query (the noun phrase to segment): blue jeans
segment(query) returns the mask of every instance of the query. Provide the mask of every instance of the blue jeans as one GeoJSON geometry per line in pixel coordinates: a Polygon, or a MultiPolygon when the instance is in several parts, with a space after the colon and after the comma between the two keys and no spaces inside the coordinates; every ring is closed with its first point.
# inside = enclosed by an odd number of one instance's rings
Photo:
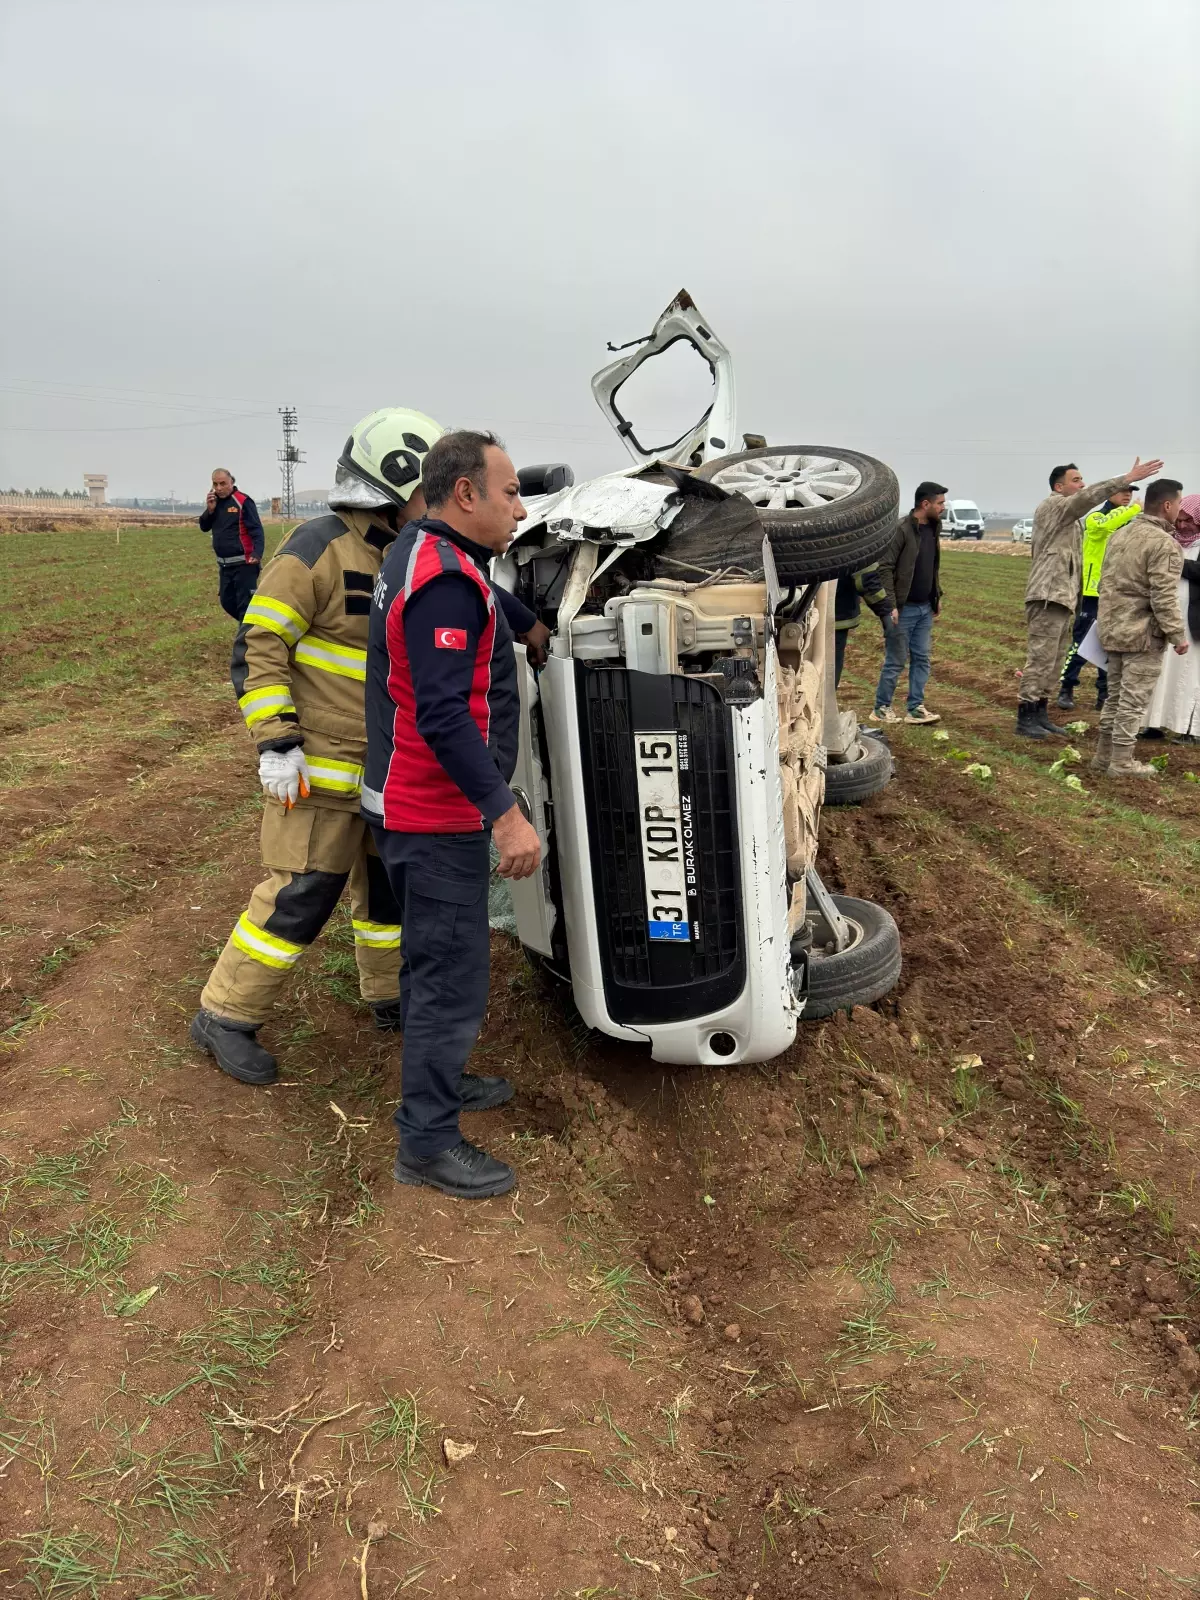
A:
{"type": "Polygon", "coordinates": [[[417,834],[388,831],[376,825],[371,828],[396,899],[403,908],[400,982],[404,1036],[401,1071],[402,1099],[394,1118],[405,1157],[428,1160],[459,1143],[460,1079],[486,1013],[489,989],[489,944],[488,903],[490,830],[471,834],[417,834]]]}
{"type": "Polygon", "coordinates": [[[899,610],[899,621],[894,624],[889,616],[885,621],[885,658],[875,697],[876,709],[890,707],[901,674],[907,660],[909,671],[907,710],[911,715],[922,705],[931,665],[930,650],[933,620],[933,605],[905,603],[899,610]]]}

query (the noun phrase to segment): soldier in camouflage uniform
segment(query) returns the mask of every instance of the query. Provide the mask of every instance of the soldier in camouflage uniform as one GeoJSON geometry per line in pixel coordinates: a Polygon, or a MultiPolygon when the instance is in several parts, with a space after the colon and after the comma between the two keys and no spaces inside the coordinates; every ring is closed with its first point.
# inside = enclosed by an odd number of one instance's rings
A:
{"type": "Polygon", "coordinates": [[[1182,501],[1182,484],[1166,477],[1148,485],[1144,513],[1113,535],[1108,546],[1101,589],[1098,623],[1100,642],[1108,654],[1109,694],[1101,720],[1098,747],[1091,766],[1112,776],[1155,777],[1157,769],[1134,759],[1134,744],[1158,681],[1167,642],[1182,656],[1189,648],[1187,631],[1177,595],[1185,557],[1172,532],[1182,501]]]}
{"type": "Polygon", "coordinates": [[[1080,518],[1118,491],[1160,470],[1162,461],[1142,462],[1139,458],[1124,476],[1085,486],[1080,472],[1073,463],[1054,468],[1050,475],[1051,494],[1041,502],[1035,511],[1031,543],[1031,563],[1025,598],[1028,640],[1027,657],[1019,693],[1016,733],[1035,739],[1064,735],[1048,714],[1048,697],[1057,690],[1079,596],[1082,559],[1080,518]]]}

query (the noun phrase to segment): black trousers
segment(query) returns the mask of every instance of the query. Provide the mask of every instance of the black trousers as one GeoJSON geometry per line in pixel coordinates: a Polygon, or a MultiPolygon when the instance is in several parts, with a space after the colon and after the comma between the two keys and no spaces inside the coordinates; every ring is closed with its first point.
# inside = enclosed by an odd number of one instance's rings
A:
{"type": "Polygon", "coordinates": [[[850,629],[837,628],[835,634],[835,689],[839,683],[843,672],[847,642],[850,629]]]}
{"type": "MultiPolygon", "coordinates": [[[[1099,602],[1097,596],[1083,596],[1075,620],[1072,633],[1073,643],[1062,679],[1062,687],[1073,690],[1077,687],[1083,667],[1088,664],[1079,653],[1079,646],[1097,619],[1099,602]]],[[[1102,669],[1097,669],[1097,692],[1102,695],[1107,693],[1107,673],[1102,669]]]]}
{"type": "Polygon", "coordinates": [[[402,1099],[394,1118],[405,1157],[426,1161],[459,1143],[460,1079],[485,1015],[489,989],[489,938],[488,903],[490,830],[467,834],[421,834],[394,832],[373,825],[372,832],[402,914],[401,972],[400,984],[403,1013],[402,1099]]]}
{"type": "Polygon", "coordinates": [[[257,564],[245,563],[219,567],[219,601],[224,611],[240,624],[256,588],[260,569],[257,564]]]}

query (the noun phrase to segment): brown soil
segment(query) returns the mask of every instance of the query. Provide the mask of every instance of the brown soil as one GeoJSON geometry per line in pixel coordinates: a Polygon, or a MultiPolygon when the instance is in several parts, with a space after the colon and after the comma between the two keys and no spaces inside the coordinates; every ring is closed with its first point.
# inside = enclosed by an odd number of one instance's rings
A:
{"type": "MultiPolygon", "coordinates": [[[[343,940],[336,928],[299,973],[267,1034],[281,1056],[280,1086],[255,1092],[223,1079],[185,1040],[199,984],[255,878],[253,814],[220,811],[246,794],[245,746],[229,723],[200,717],[155,774],[138,776],[134,750],[17,797],[7,815],[10,1032],[6,1071],[7,1294],[0,1438],[2,1593],[272,1596],[708,1596],[723,1600],[921,1595],[1174,1596],[1196,1588],[1199,1205],[1192,1182],[1200,1073],[1193,870],[1114,893],[1129,846],[1084,847],[1084,814],[1021,807],[1022,772],[990,797],[918,733],[897,737],[898,779],[872,803],[824,816],[822,869],[831,885],[887,904],[903,931],[906,967],[897,992],[878,1007],[803,1029],[794,1049],[766,1068],[664,1071],[642,1052],[584,1034],[506,940],[494,941],[493,1001],[478,1060],[514,1077],[517,1099],[468,1129],[520,1167],[518,1194],[472,1207],[394,1185],[390,1173],[399,1052],[347,997],[343,940]],[[68,1546],[100,1573],[92,1587],[50,1587],[45,1563],[68,1546]],[[105,1223],[129,1234],[128,1257],[88,1274],[105,1223]],[[153,1298],[121,1315],[121,1297],[154,1287],[153,1298]],[[92,925],[47,969],[66,933],[92,925]],[[27,1270],[54,1257],[71,1273],[27,1270]]],[[[998,728],[996,715],[954,669],[955,740],[998,728]]],[[[1182,786],[1166,808],[1195,837],[1182,786]]]]}

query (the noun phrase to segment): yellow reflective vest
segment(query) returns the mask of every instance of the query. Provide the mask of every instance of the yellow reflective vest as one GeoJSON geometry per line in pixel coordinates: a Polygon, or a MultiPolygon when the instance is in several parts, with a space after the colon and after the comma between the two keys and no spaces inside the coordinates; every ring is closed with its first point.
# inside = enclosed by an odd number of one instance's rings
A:
{"type": "Polygon", "coordinates": [[[1116,531],[1141,514],[1142,508],[1135,501],[1126,506],[1103,506],[1090,513],[1084,520],[1082,547],[1082,594],[1086,597],[1095,597],[1099,594],[1102,568],[1109,538],[1116,531]]]}

